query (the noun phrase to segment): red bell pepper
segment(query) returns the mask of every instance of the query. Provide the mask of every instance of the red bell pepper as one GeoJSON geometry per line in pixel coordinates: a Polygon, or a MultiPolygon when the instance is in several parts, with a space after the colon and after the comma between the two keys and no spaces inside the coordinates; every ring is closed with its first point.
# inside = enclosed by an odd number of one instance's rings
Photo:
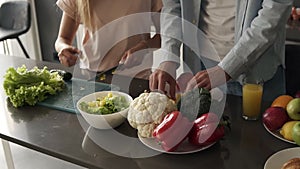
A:
{"type": "Polygon", "coordinates": [[[170,113],[165,116],[163,120],[160,124],[161,125],[157,126],[153,132],[153,136],[157,138],[158,138],[164,135],[167,129],[169,129],[175,122],[177,120],[182,117],[177,118],[179,117],[177,116],[181,116],[181,113],[179,111],[175,111],[171,113],[170,113]]]}
{"type": "Polygon", "coordinates": [[[176,149],[180,144],[182,142],[187,138],[187,136],[193,125],[193,123],[189,121],[186,117],[183,117],[181,113],[178,111],[173,111],[165,116],[162,122],[155,128],[153,132],[153,136],[157,142],[159,142],[164,150],[169,152],[171,151],[175,151],[176,149]]]}
{"type": "Polygon", "coordinates": [[[216,114],[214,113],[209,112],[209,113],[204,114],[194,121],[194,124],[189,134],[189,138],[188,139],[191,144],[199,146],[206,146],[215,142],[219,140],[224,137],[225,133],[225,129],[224,125],[226,124],[229,128],[229,122],[227,118],[223,119],[220,123],[220,120],[216,114]]]}
{"type": "Polygon", "coordinates": [[[214,113],[208,112],[210,113],[206,113],[202,115],[194,121],[194,125],[200,126],[205,124],[212,123],[218,123],[220,120],[218,116],[214,113]]]}

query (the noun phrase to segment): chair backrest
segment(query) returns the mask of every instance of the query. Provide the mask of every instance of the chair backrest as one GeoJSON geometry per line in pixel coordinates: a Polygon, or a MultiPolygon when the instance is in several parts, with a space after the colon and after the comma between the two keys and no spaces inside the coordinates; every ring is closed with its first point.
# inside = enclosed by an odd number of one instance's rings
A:
{"type": "Polygon", "coordinates": [[[11,30],[18,30],[19,35],[24,33],[28,31],[30,27],[31,21],[31,16],[30,3],[26,1],[9,1],[3,3],[0,8],[0,26],[2,29],[11,30]]]}

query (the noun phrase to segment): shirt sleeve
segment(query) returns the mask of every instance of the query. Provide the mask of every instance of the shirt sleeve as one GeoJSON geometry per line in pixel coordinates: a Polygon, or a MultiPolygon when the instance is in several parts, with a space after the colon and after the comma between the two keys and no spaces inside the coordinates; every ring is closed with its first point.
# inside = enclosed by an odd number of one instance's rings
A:
{"type": "Polygon", "coordinates": [[[75,0],[57,0],[56,5],[64,12],[69,16],[75,20],[79,22],[80,22],[79,16],[77,12],[75,11],[77,11],[77,7],[76,2],[75,0]]]}
{"type": "Polygon", "coordinates": [[[162,40],[161,45],[162,50],[165,51],[164,58],[163,56],[162,61],[172,61],[178,63],[180,63],[180,50],[182,35],[182,30],[181,11],[181,7],[180,0],[163,0],[163,6],[161,14],[161,36],[162,40]]]}
{"type": "MultiPolygon", "coordinates": [[[[229,52],[225,57],[219,64],[220,67],[234,79],[238,78],[242,74],[250,70],[255,63],[274,42],[277,35],[283,32],[278,32],[279,27],[285,26],[287,19],[290,14],[291,5],[291,1],[286,1],[264,0],[262,6],[257,15],[253,20],[250,25],[250,27],[245,29],[241,36],[233,48],[229,52]]],[[[251,10],[250,8],[246,10],[251,10]]]]}

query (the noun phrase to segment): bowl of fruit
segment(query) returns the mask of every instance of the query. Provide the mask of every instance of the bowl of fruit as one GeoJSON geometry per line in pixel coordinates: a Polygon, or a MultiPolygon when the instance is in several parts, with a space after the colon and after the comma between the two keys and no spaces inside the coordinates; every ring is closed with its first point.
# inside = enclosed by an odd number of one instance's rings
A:
{"type": "Polygon", "coordinates": [[[297,144],[300,146],[300,98],[291,96],[289,95],[280,95],[272,102],[271,106],[267,108],[263,114],[263,124],[264,126],[267,130],[269,132],[276,137],[282,140],[290,143],[297,144]]]}
{"type": "Polygon", "coordinates": [[[85,96],[78,100],[77,105],[77,109],[86,121],[93,127],[99,129],[109,129],[114,128],[122,124],[126,120],[129,106],[133,99],[129,94],[123,92],[115,91],[99,91],[101,92],[96,92],[85,96]]]}

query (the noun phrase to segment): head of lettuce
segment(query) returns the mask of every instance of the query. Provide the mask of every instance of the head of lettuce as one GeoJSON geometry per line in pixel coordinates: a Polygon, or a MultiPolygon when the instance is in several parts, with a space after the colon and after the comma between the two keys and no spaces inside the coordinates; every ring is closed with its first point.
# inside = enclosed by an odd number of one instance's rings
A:
{"type": "Polygon", "coordinates": [[[62,77],[56,72],[51,73],[46,66],[42,69],[35,67],[28,71],[24,64],[23,66],[16,68],[16,69],[12,67],[7,70],[4,79],[3,86],[6,93],[14,107],[20,107],[24,105],[34,105],[38,102],[45,100],[49,95],[54,95],[61,91],[65,88],[65,84],[62,77]]]}

